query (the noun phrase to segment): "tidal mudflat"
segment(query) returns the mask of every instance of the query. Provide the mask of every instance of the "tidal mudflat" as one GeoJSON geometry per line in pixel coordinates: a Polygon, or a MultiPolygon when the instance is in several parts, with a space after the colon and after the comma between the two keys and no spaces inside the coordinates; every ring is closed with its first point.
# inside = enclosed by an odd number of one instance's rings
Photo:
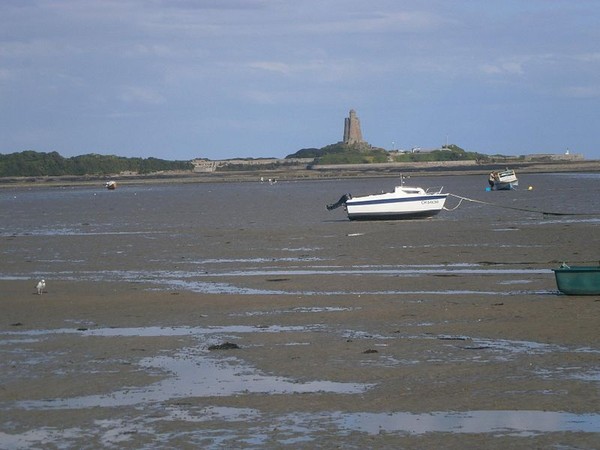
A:
{"type": "MultiPolygon", "coordinates": [[[[0,447],[7,448],[348,448],[596,448],[600,435],[600,349],[598,337],[600,298],[559,295],[551,269],[562,263],[595,263],[600,245],[600,219],[593,216],[554,216],[468,203],[429,220],[354,223],[324,207],[339,194],[389,188],[396,179],[292,182],[274,184],[247,183],[127,186],[111,192],[92,188],[5,189],[1,193],[0,258],[0,447]],[[47,291],[37,296],[34,283],[45,277],[47,291]]],[[[522,175],[521,182],[533,190],[488,193],[478,177],[434,177],[430,182],[451,192],[507,206],[543,211],[590,212],[596,204],[598,175],[522,175]]],[[[430,179],[414,180],[426,187],[430,179]]]]}

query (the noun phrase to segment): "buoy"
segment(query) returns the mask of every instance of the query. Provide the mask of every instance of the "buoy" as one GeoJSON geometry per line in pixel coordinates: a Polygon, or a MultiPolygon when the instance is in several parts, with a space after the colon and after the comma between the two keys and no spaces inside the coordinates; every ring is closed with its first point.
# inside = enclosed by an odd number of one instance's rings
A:
{"type": "Polygon", "coordinates": [[[529,186],[528,189],[529,191],[533,190],[533,186],[529,186]]]}
{"type": "Polygon", "coordinates": [[[486,189],[484,189],[488,192],[492,190],[491,189],[490,187],[486,187],[486,189]]]}

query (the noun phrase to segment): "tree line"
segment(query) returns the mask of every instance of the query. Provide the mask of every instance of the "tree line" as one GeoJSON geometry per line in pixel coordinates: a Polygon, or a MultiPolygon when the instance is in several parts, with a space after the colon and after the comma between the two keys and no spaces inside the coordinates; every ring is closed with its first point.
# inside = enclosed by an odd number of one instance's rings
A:
{"type": "Polygon", "coordinates": [[[423,151],[417,150],[403,153],[389,152],[381,148],[373,147],[366,143],[350,144],[340,142],[319,149],[315,148],[309,148],[303,149],[285,158],[314,158],[313,165],[326,164],[361,164],[370,163],[403,162],[448,161],[464,161],[471,160],[484,161],[490,158],[486,155],[475,152],[468,152],[461,148],[453,144],[444,146],[440,149],[429,151],[423,151]]]}
{"type": "Polygon", "coordinates": [[[189,161],[171,161],[154,158],[122,157],[111,155],[89,154],[66,158],[55,152],[48,153],[32,151],[25,151],[4,155],[0,154],[0,177],[31,177],[76,175],[81,176],[87,175],[102,176],[118,174],[124,172],[130,172],[140,174],[147,174],[162,171],[190,171],[194,168],[189,161]]]}

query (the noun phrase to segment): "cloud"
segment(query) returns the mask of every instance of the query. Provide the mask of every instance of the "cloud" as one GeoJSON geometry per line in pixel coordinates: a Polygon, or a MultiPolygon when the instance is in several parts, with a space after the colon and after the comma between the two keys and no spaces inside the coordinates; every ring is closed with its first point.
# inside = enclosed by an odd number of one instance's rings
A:
{"type": "Polygon", "coordinates": [[[335,59],[317,59],[298,61],[291,63],[280,61],[256,61],[247,63],[245,67],[256,70],[292,77],[302,77],[305,82],[316,79],[320,82],[329,82],[339,80],[343,78],[349,79],[353,79],[357,76],[365,76],[366,74],[373,73],[374,68],[360,68],[360,63],[352,59],[335,59]]]}
{"type": "Polygon", "coordinates": [[[340,3],[339,14],[322,17],[314,16],[311,20],[305,21],[293,28],[303,32],[331,34],[384,33],[421,32],[435,30],[452,22],[449,18],[445,18],[431,11],[424,11],[403,9],[394,11],[384,11],[372,10],[372,5],[368,4],[368,10],[351,13],[344,13],[345,7],[340,3]]]}
{"type": "Polygon", "coordinates": [[[234,10],[257,9],[262,9],[266,7],[269,1],[270,0],[154,0],[154,3],[161,8],[171,8],[187,10],[234,10]]]}
{"type": "Polygon", "coordinates": [[[0,56],[4,59],[23,59],[56,57],[68,50],[73,50],[73,47],[69,45],[61,44],[49,40],[35,39],[30,40],[17,40],[0,42],[0,56]]]}
{"type": "Polygon", "coordinates": [[[257,69],[266,71],[270,72],[274,72],[286,75],[290,74],[292,71],[292,66],[289,64],[281,62],[265,61],[255,61],[257,62],[252,62],[248,64],[248,68],[249,67],[253,69],[257,69]]]}
{"type": "Polygon", "coordinates": [[[600,62],[600,52],[592,53],[594,52],[590,53],[587,53],[577,54],[573,56],[573,59],[585,63],[596,63],[600,62]]]}
{"type": "Polygon", "coordinates": [[[523,75],[524,72],[522,63],[512,61],[514,62],[503,62],[492,64],[482,64],[479,69],[484,73],[490,75],[523,75]]]}
{"type": "Polygon", "coordinates": [[[589,99],[600,98],[600,85],[592,85],[588,86],[569,86],[562,89],[561,92],[564,97],[572,98],[585,99],[589,99]]]}
{"type": "MultiPolygon", "coordinates": [[[[362,0],[123,0],[0,0],[0,110],[10,111],[0,123],[0,134],[16,146],[30,127],[44,128],[50,116],[37,111],[59,110],[76,117],[93,133],[98,124],[85,116],[104,117],[112,113],[128,117],[135,114],[141,125],[161,116],[165,141],[178,134],[181,141],[171,141],[170,146],[185,148],[187,135],[175,132],[197,116],[222,121],[236,118],[274,124],[267,136],[250,126],[237,148],[263,147],[266,140],[289,142],[289,114],[280,114],[282,107],[299,116],[315,117],[315,135],[328,135],[327,115],[353,107],[366,116],[371,107],[371,121],[395,128],[397,122],[415,135],[435,120],[421,120],[442,111],[454,111],[440,119],[443,128],[472,120],[474,107],[486,111],[487,103],[503,98],[504,104],[556,102],[559,106],[542,111],[573,120],[565,106],[579,107],[583,98],[599,99],[598,77],[600,56],[594,27],[600,10],[589,7],[585,14],[578,2],[537,0],[531,3],[454,1],[362,0]],[[461,109],[466,103],[454,99],[469,98],[470,108],[461,109]],[[422,113],[413,114],[416,103],[422,113]]],[[[72,123],[53,113],[54,147],[73,141],[72,123]]],[[[241,135],[207,129],[206,144],[218,149],[223,139],[232,142],[241,135]]],[[[130,130],[120,136],[118,130],[108,134],[116,146],[131,139],[130,130]]],[[[496,117],[480,116],[478,129],[486,130],[486,119],[495,127],[496,117]]],[[[531,130],[544,114],[531,114],[531,130]]],[[[140,142],[148,137],[140,133],[140,142]]],[[[156,143],[148,138],[150,148],[156,143]]]]}
{"type": "Polygon", "coordinates": [[[254,103],[266,105],[268,104],[272,105],[280,102],[280,95],[272,90],[245,90],[243,93],[243,97],[248,100],[254,103]]]}
{"type": "Polygon", "coordinates": [[[121,100],[131,103],[139,103],[155,105],[162,104],[166,102],[165,97],[155,90],[150,88],[138,86],[131,86],[123,89],[123,91],[120,96],[121,100]]]}

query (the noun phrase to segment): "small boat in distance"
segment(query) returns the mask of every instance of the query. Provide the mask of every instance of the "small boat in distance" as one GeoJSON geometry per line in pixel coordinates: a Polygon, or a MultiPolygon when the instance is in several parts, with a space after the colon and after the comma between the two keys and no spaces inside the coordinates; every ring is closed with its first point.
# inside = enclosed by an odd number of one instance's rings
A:
{"type": "Polygon", "coordinates": [[[335,203],[326,206],[329,211],[344,206],[350,220],[387,220],[408,219],[432,217],[440,212],[449,194],[442,193],[442,187],[429,188],[425,190],[419,187],[410,187],[402,185],[395,187],[394,191],[354,197],[350,194],[345,194],[335,203]]]}
{"type": "Polygon", "coordinates": [[[105,187],[110,190],[112,190],[116,189],[117,185],[118,184],[114,181],[113,180],[106,182],[106,183],[105,187]]]}
{"type": "Polygon", "coordinates": [[[564,263],[557,269],[553,269],[555,276],[558,290],[563,293],[569,295],[600,295],[600,265],[596,266],[569,266],[564,263]]]}
{"type": "Polygon", "coordinates": [[[488,178],[488,182],[492,190],[508,190],[515,189],[518,185],[518,180],[514,171],[514,170],[506,168],[508,169],[495,171],[491,172],[488,178]]]}

